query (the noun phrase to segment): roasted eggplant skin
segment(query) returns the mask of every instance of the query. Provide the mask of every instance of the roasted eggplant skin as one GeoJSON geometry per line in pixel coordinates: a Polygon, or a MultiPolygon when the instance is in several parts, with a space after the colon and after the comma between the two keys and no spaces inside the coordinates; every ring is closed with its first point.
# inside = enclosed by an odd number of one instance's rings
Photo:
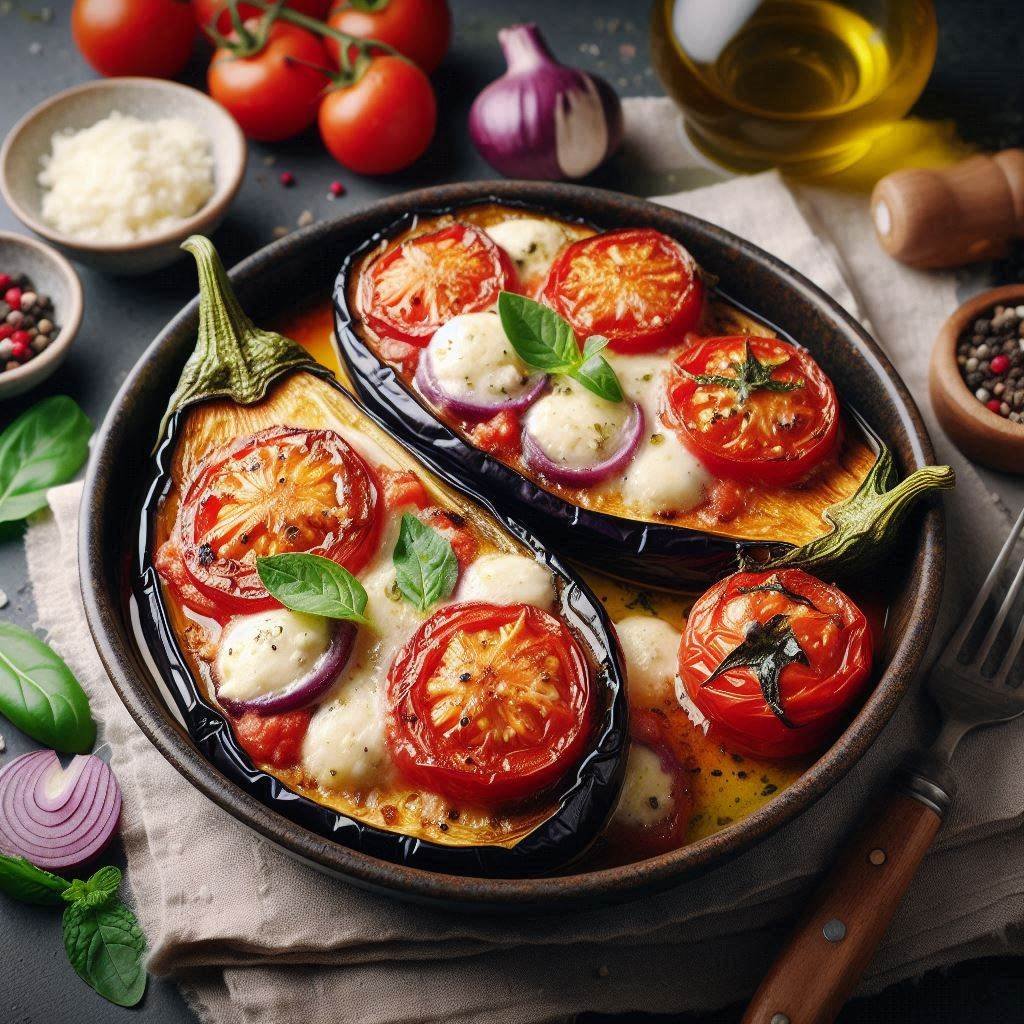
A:
{"type": "MultiPolygon", "coordinates": [[[[435,416],[431,409],[359,336],[354,327],[357,315],[348,302],[348,282],[364,253],[413,226],[419,218],[458,212],[453,210],[411,211],[348,255],[342,265],[334,288],[335,328],[341,355],[359,400],[382,423],[387,431],[413,450],[435,473],[459,480],[459,488],[480,502],[489,500],[512,515],[547,544],[566,555],[608,575],[666,589],[700,590],[738,569],[745,560],[762,561],[790,550],[791,544],[740,540],[666,523],[646,522],[581,508],[553,494],[494,457],[470,444],[435,416]]],[[[555,217],[558,212],[514,204],[518,207],[555,217]]]]}
{"type": "MultiPolygon", "coordinates": [[[[565,784],[552,815],[514,846],[447,846],[381,829],[356,820],[291,791],[277,778],[257,768],[237,742],[224,714],[206,699],[189,669],[170,624],[152,557],[158,507],[171,489],[170,465],[182,412],[171,418],[166,436],[155,453],[155,472],[146,493],[132,573],[133,593],[139,607],[143,634],[161,677],[169,683],[170,692],[195,745],[234,784],[295,823],[361,853],[413,868],[476,877],[520,877],[540,875],[564,867],[585,852],[605,825],[618,800],[624,776],[628,741],[628,711],[623,654],[604,608],[584,584],[526,528],[467,491],[457,476],[438,469],[434,473],[453,489],[473,498],[482,510],[543,560],[556,579],[560,614],[596,665],[594,686],[607,694],[589,753],[565,784]]],[[[314,371],[351,400],[351,396],[328,374],[314,371]]],[[[387,431],[387,425],[370,411],[368,418],[387,431]]]]}

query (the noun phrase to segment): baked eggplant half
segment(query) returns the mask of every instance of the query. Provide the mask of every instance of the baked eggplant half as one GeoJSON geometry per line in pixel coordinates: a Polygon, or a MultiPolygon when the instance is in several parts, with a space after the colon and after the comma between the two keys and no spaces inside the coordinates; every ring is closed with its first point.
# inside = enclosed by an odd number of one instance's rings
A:
{"type": "Polygon", "coordinates": [[[354,251],[342,266],[335,288],[336,331],[342,358],[360,401],[434,469],[456,476],[566,555],[614,576],[658,587],[698,589],[746,564],[802,564],[802,548],[829,538],[832,559],[850,547],[852,535],[872,531],[880,513],[893,522],[920,493],[952,483],[946,469],[919,470],[892,498],[878,500],[897,483],[886,448],[840,400],[832,383],[807,350],[726,299],[678,240],[647,227],[607,231],[546,212],[484,201],[454,211],[411,213],[354,251]]]}
{"type": "Polygon", "coordinates": [[[469,875],[524,876],[561,868],[586,850],[610,816],[622,785],[628,729],[621,653],[604,610],[584,583],[526,529],[485,502],[468,500],[450,474],[429,471],[293,341],[255,328],[238,304],[210,241],[192,237],[185,246],[197,259],[201,289],[199,340],[169,407],[144,510],[136,587],[146,641],[195,743],[226,776],[287,817],[362,853],[411,866],[469,875]]]}

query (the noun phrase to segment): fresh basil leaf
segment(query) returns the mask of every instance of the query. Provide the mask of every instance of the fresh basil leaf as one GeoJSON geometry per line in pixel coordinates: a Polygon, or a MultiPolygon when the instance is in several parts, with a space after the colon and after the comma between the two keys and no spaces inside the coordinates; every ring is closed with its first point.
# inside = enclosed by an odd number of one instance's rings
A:
{"type": "Polygon", "coordinates": [[[582,357],[582,361],[585,362],[609,345],[609,339],[601,335],[593,335],[586,339],[583,349],[582,357]]]}
{"type": "Polygon", "coordinates": [[[76,879],[72,881],[63,894],[62,899],[68,903],[97,907],[111,902],[117,895],[122,878],[121,870],[113,866],[106,866],[98,870],[88,881],[76,879]]]}
{"type": "Polygon", "coordinates": [[[423,523],[413,514],[407,513],[402,516],[399,536],[393,555],[398,589],[407,600],[422,612],[452,592],[458,579],[458,562],[449,540],[433,528],[423,523]]]}
{"type": "Polygon", "coordinates": [[[551,309],[524,296],[504,291],[499,294],[498,309],[505,334],[520,358],[529,365],[552,373],[568,373],[580,364],[581,356],[576,338],[570,325],[551,309]]]}
{"type": "Polygon", "coordinates": [[[45,906],[61,905],[63,893],[69,888],[69,882],[32,864],[24,858],[0,855],[0,891],[12,898],[24,903],[45,906]]]}
{"type": "Polygon", "coordinates": [[[614,371],[603,355],[594,355],[569,375],[593,393],[611,402],[620,402],[624,399],[621,386],[614,371]]]}
{"type": "Polygon", "coordinates": [[[63,938],[68,959],[78,975],[99,994],[116,1005],[130,1007],[139,1003],[145,991],[147,978],[144,963],[146,947],[145,938],[134,914],[121,903],[117,901],[98,906],[91,906],[84,902],[73,904],[65,910],[63,918],[63,938]]]}
{"type": "Polygon", "coordinates": [[[38,742],[62,753],[79,754],[88,752],[94,744],[96,732],[86,695],[66,664],[53,650],[30,632],[8,623],[0,623],[0,712],[16,727],[38,742]]]}
{"type": "Polygon", "coordinates": [[[367,595],[360,581],[339,564],[325,557],[307,553],[286,553],[256,559],[257,573],[271,595],[291,610],[368,625],[368,619],[363,615],[367,602],[367,595]]]}
{"type": "Polygon", "coordinates": [[[0,436],[0,523],[19,520],[46,506],[46,489],[70,481],[86,460],[92,425],[77,404],[68,396],[54,396],[37,403],[15,420],[0,436]]]}

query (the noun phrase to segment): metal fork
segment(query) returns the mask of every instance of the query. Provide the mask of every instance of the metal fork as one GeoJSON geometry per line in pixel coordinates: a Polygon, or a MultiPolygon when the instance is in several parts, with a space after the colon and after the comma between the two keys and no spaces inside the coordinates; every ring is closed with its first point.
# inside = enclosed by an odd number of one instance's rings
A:
{"type": "Polygon", "coordinates": [[[842,858],[824,880],[815,900],[752,999],[742,1024],[831,1024],[867,967],[921,861],[939,829],[956,791],[950,762],[962,738],[974,728],[1006,722],[1024,714],[1024,688],[1013,674],[1024,643],[1024,617],[1015,627],[1004,651],[1005,624],[1024,585],[1023,561],[993,615],[989,608],[1024,527],[1023,510],[961,625],[955,631],[930,672],[927,689],[940,710],[943,726],[934,744],[899,770],[881,807],[846,846],[842,858]]]}

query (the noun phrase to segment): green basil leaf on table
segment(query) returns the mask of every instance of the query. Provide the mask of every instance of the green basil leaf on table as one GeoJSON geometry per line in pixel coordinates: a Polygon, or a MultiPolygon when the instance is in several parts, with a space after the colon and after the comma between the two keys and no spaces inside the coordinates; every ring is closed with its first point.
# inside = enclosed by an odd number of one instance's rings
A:
{"type": "Polygon", "coordinates": [[[322,556],[305,553],[285,553],[256,559],[256,567],[261,580],[271,595],[291,610],[368,625],[368,620],[364,615],[367,599],[366,593],[358,579],[336,562],[322,556]]]}
{"type": "Polygon", "coordinates": [[[569,375],[596,395],[610,402],[617,403],[623,401],[623,394],[620,383],[611,366],[603,356],[595,355],[590,358],[569,375]]]}
{"type": "Polygon", "coordinates": [[[393,555],[393,561],[396,568],[396,580],[399,591],[417,610],[424,612],[432,605],[446,597],[454,590],[458,577],[458,562],[449,540],[436,530],[420,521],[415,515],[407,513],[402,516],[399,536],[393,555]]]}
{"type": "Polygon", "coordinates": [[[144,965],[146,941],[135,915],[120,902],[112,899],[95,907],[85,899],[69,906],[64,913],[62,926],[65,949],[69,960],[78,975],[100,995],[114,1004],[126,1007],[135,1006],[142,998],[146,987],[147,977],[144,965]]]}
{"type": "Polygon", "coordinates": [[[30,632],[9,623],[0,623],[0,712],[16,727],[41,744],[66,754],[87,753],[94,745],[96,732],[85,692],[63,660],[47,645],[30,632]]]}
{"type": "Polygon", "coordinates": [[[16,419],[0,436],[0,523],[20,520],[46,506],[46,489],[70,481],[86,460],[92,424],[76,403],[67,396],[54,396],[37,403],[16,419]]]}
{"type": "Polygon", "coordinates": [[[14,857],[0,854],[0,891],[12,898],[24,903],[43,906],[56,906],[62,904],[64,893],[69,889],[69,883],[58,876],[35,866],[22,857],[14,857]]]}

